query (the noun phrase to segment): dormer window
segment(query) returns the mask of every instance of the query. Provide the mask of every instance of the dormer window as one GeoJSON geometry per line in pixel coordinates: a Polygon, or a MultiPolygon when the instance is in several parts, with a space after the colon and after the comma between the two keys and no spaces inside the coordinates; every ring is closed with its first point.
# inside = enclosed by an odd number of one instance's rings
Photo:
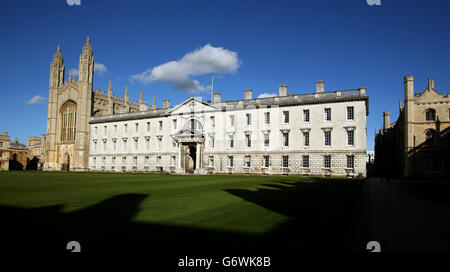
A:
{"type": "Polygon", "coordinates": [[[426,121],[435,121],[436,119],[436,114],[434,109],[428,109],[425,114],[426,116],[426,121]]]}

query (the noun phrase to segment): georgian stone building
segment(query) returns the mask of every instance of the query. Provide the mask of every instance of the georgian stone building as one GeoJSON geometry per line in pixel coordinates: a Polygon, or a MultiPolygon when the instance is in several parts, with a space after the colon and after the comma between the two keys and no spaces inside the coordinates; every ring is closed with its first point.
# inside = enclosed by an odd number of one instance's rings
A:
{"type": "Polygon", "coordinates": [[[390,112],[386,111],[383,114],[383,128],[376,134],[375,141],[375,164],[376,172],[381,175],[411,177],[411,176],[424,177],[444,177],[448,178],[450,167],[450,98],[449,94],[440,94],[435,88],[433,79],[429,79],[427,88],[421,93],[414,94],[414,78],[412,75],[404,76],[404,97],[405,95],[404,108],[400,101],[399,110],[399,118],[393,123],[390,122],[390,112]]]}
{"type": "Polygon", "coordinates": [[[366,176],[366,117],[368,113],[368,98],[364,87],[352,90],[324,92],[324,81],[317,82],[316,91],[309,94],[289,94],[285,85],[280,86],[278,96],[269,98],[252,98],[252,90],[245,90],[244,100],[222,102],[220,94],[215,93],[213,101],[207,102],[192,97],[171,108],[169,100],[165,99],[162,108],[156,108],[154,96],[152,107],[144,103],[141,89],[140,102],[129,101],[127,85],[124,98],[114,95],[110,81],[108,91],[93,89],[94,63],[93,51],[88,38],[80,56],[79,81],[71,77],[65,82],[63,60],[59,46],[53,58],[50,70],[50,79],[48,117],[45,151],[45,170],[108,171],[195,173],[201,174],[212,173],[302,174],[307,175],[366,176]]]}
{"type": "Polygon", "coordinates": [[[175,107],[171,107],[166,99],[163,108],[131,113],[94,117],[90,118],[90,152],[89,169],[101,171],[165,171],[175,173],[243,173],[324,175],[348,176],[366,175],[366,116],[368,112],[368,99],[365,88],[345,91],[323,92],[323,82],[318,82],[316,93],[295,95],[287,93],[287,86],[280,86],[278,97],[252,99],[252,90],[245,90],[244,100],[221,102],[221,94],[215,93],[212,104],[191,97],[175,107]]]}

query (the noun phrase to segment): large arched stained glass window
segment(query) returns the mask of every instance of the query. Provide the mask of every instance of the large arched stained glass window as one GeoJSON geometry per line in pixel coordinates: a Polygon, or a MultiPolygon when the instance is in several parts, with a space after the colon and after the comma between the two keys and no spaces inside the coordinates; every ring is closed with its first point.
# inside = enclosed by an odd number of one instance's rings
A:
{"type": "Polygon", "coordinates": [[[60,141],[71,141],[75,140],[76,124],[76,120],[77,106],[74,102],[70,101],[68,101],[61,107],[60,114],[60,141]]]}

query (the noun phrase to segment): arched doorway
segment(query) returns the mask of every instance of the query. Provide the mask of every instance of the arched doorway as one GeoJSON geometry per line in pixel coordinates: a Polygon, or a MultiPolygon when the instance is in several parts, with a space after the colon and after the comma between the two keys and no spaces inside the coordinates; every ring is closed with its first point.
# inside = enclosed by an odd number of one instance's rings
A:
{"type": "Polygon", "coordinates": [[[62,166],[62,170],[65,171],[69,171],[70,169],[70,156],[67,152],[64,156],[64,158],[62,166]]]}

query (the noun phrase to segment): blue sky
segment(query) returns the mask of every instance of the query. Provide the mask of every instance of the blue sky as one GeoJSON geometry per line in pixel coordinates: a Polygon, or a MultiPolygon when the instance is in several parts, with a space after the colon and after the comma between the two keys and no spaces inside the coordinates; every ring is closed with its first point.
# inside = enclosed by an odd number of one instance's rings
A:
{"type": "Polygon", "coordinates": [[[425,90],[429,76],[436,80],[435,88],[442,93],[448,93],[450,86],[450,1],[381,0],[381,6],[368,6],[365,0],[230,1],[137,1],[81,0],[81,6],[69,6],[65,0],[30,1],[6,0],[0,2],[0,94],[0,129],[26,143],[27,136],[36,136],[45,133],[46,127],[49,65],[58,43],[61,47],[67,76],[69,70],[78,68],[79,56],[86,37],[90,36],[96,63],[103,64],[105,69],[99,70],[94,79],[94,88],[107,89],[109,77],[112,77],[114,93],[124,96],[125,84],[129,83],[130,97],[138,101],[140,88],[144,89],[144,100],[150,103],[155,92],[158,107],[164,98],[170,99],[172,106],[192,95],[209,98],[210,71],[215,72],[214,89],[222,93],[222,99],[243,99],[243,89],[253,89],[254,96],[266,93],[277,93],[279,84],[286,84],[290,93],[309,93],[314,91],[316,80],[325,80],[325,91],[352,89],[366,86],[369,97],[369,115],[367,119],[367,150],[373,150],[374,130],[382,126],[382,111],[390,110],[392,122],[398,117],[398,102],[403,99],[403,75],[414,74],[416,93],[425,90]],[[159,76],[151,70],[168,62],[181,60],[187,53],[197,50],[198,56],[208,43],[223,61],[223,66],[211,68],[193,75],[183,73],[184,61],[177,62],[176,71],[178,78],[173,83],[165,75],[159,76]],[[173,88],[181,73],[183,83],[196,80],[205,90],[195,94],[173,88]],[[149,70],[145,83],[132,77],[149,70]],[[34,96],[43,97],[41,103],[27,104],[34,96]]]}

